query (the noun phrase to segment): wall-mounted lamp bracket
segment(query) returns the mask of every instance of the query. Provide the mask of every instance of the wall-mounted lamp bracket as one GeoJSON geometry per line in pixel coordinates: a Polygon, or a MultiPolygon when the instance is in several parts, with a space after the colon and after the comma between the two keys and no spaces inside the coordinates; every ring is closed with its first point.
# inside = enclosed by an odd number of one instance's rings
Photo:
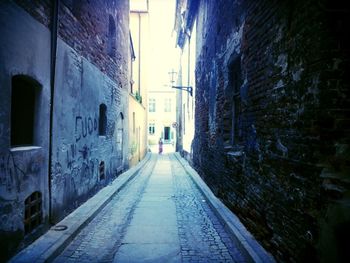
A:
{"type": "Polygon", "coordinates": [[[193,95],[192,96],[193,88],[190,86],[172,86],[172,88],[183,90],[184,90],[188,92],[189,92],[189,93],[192,97],[193,95]]]}

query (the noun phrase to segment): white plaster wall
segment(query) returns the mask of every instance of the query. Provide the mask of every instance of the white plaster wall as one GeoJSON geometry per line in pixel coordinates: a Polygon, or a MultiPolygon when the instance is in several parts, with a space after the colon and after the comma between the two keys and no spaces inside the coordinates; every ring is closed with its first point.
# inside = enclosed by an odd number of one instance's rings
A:
{"type": "Polygon", "coordinates": [[[0,230],[6,232],[24,231],[24,200],[35,191],[41,191],[43,199],[42,207],[45,222],[48,216],[48,158],[49,122],[50,76],[50,31],[46,27],[39,23],[27,13],[10,1],[0,1],[0,8],[0,211],[0,230]],[[18,74],[27,75],[41,84],[41,90],[38,96],[35,129],[35,147],[17,148],[10,149],[11,133],[10,127],[11,111],[11,77],[18,74]]]}

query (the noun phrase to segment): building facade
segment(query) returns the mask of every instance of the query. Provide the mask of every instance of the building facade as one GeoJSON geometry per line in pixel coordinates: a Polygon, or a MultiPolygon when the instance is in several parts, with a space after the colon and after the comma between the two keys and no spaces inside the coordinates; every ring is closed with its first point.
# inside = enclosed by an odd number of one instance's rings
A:
{"type": "Polygon", "coordinates": [[[147,151],[147,98],[149,67],[149,8],[147,0],[141,1],[130,1],[130,29],[133,49],[132,50],[134,55],[132,61],[130,69],[131,76],[130,76],[129,99],[129,151],[129,165],[132,166],[136,164],[143,159],[147,151]]]}
{"type": "Polygon", "coordinates": [[[184,1],[176,1],[176,11],[174,28],[177,33],[176,43],[179,50],[179,64],[176,86],[178,90],[177,95],[177,119],[178,127],[176,151],[180,151],[181,155],[191,162],[193,153],[192,144],[194,136],[195,124],[194,126],[195,106],[195,72],[196,50],[196,12],[199,2],[197,1],[184,1]]]}
{"type": "Polygon", "coordinates": [[[148,97],[148,145],[154,145],[158,144],[160,138],[164,142],[162,143],[175,145],[176,141],[176,101],[176,91],[169,88],[165,89],[167,90],[162,89],[156,90],[158,89],[149,90],[148,97]]]}
{"type": "Polygon", "coordinates": [[[22,1],[1,1],[0,6],[0,139],[0,199],[1,221],[0,225],[1,261],[5,260],[18,249],[35,238],[48,228],[49,223],[56,223],[71,211],[128,167],[128,95],[129,79],[128,66],[130,57],[129,46],[129,4],[128,0],[116,1],[72,1],[68,0],[56,1],[22,1]]]}
{"type": "Polygon", "coordinates": [[[347,70],[349,66],[349,9],[338,1],[200,1],[198,10],[186,10],[197,12],[197,37],[195,133],[193,147],[193,164],[218,197],[235,213],[262,244],[281,262],[345,262],[349,257],[350,215],[349,202],[349,122],[349,84],[347,70]]]}

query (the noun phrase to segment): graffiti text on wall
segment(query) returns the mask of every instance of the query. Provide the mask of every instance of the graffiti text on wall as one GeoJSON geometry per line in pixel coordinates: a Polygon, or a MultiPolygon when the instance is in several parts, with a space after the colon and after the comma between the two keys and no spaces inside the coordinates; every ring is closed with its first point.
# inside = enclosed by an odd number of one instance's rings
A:
{"type": "Polygon", "coordinates": [[[76,142],[80,141],[81,139],[87,137],[87,135],[91,135],[94,131],[96,131],[98,127],[97,124],[97,120],[96,118],[88,117],[76,116],[75,123],[75,130],[76,142]]]}

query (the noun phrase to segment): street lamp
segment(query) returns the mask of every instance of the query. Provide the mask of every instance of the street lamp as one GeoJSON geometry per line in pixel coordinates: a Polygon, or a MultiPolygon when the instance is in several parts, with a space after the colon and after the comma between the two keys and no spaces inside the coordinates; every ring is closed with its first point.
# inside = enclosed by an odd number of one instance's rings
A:
{"type": "Polygon", "coordinates": [[[171,84],[171,88],[173,88],[183,90],[189,92],[190,96],[193,96],[193,87],[191,86],[174,86],[173,83],[175,82],[174,77],[175,74],[178,74],[173,70],[167,74],[171,74],[171,80],[170,79],[171,84]]]}

